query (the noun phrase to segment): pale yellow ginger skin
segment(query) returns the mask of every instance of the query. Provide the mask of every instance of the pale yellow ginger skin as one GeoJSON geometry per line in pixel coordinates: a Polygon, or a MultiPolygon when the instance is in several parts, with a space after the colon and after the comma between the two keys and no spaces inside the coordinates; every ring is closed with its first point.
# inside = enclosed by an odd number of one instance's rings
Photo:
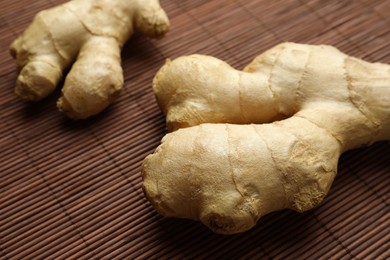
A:
{"type": "Polygon", "coordinates": [[[124,44],[135,31],[140,32],[149,37],[158,38],[162,37],[169,29],[169,22],[166,14],[160,6],[158,0],[74,0],[38,13],[31,24],[24,33],[11,44],[11,54],[16,58],[18,69],[20,73],[17,79],[15,91],[22,99],[32,101],[40,100],[52,93],[63,76],[63,71],[71,68],[65,80],[61,96],[57,104],[58,108],[69,117],[75,119],[83,119],[97,114],[107,107],[119,93],[124,83],[120,52],[124,44]]]}
{"type": "Polygon", "coordinates": [[[317,206],[327,194],[336,175],[338,159],[343,151],[382,140],[390,139],[390,66],[386,64],[370,63],[346,55],[333,47],[285,43],[277,46],[259,56],[242,71],[235,70],[223,61],[208,56],[196,55],[181,57],[163,66],[154,79],[153,86],[159,104],[167,117],[167,125],[170,130],[186,127],[166,135],[155,152],[144,160],[142,171],[144,182],[143,186],[146,195],[157,210],[164,216],[188,218],[201,221],[215,232],[227,234],[242,232],[254,226],[260,217],[268,213],[286,208],[302,212],[317,206]]]}

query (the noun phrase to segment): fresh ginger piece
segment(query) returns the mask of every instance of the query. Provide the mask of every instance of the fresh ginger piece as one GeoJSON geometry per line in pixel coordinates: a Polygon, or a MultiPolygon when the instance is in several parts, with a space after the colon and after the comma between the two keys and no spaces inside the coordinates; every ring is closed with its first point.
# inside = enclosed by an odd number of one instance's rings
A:
{"type": "Polygon", "coordinates": [[[194,55],[170,61],[160,69],[153,81],[153,87],[159,104],[167,117],[167,125],[170,130],[180,129],[166,135],[155,152],[144,160],[142,169],[144,193],[160,214],[170,217],[179,217],[199,220],[217,233],[229,234],[241,232],[252,228],[262,215],[287,208],[301,212],[309,210],[318,205],[327,194],[336,175],[338,159],[344,151],[390,138],[390,68],[389,64],[371,63],[345,55],[334,47],[285,43],[275,47],[259,56],[242,71],[235,70],[224,62],[210,56],[194,55]]]}
{"type": "Polygon", "coordinates": [[[162,37],[169,29],[169,22],[166,14],[161,8],[158,0],[74,0],[50,9],[42,11],[36,15],[32,23],[21,36],[16,39],[11,46],[11,54],[17,61],[18,69],[20,73],[17,79],[15,91],[23,100],[36,101],[44,98],[52,93],[63,76],[63,71],[71,67],[70,71],[65,80],[61,96],[57,104],[58,108],[69,117],[75,119],[83,119],[97,114],[107,107],[118,94],[123,86],[123,72],[121,66],[120,52],[123,45],[136,30],[149,37],[158,38],[162,37]]]}

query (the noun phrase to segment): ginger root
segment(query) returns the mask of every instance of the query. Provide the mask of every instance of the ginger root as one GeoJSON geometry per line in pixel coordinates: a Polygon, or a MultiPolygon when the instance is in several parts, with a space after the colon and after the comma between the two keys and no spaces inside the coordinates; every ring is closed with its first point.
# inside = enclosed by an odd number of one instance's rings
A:
{"type": "Polygon", "coordinates": [[[124,83],[120,52],[123,45],[136,30],[150,37],[161,38],[169,30],[169,23],[166,13],[161,9],[158,0],[74,0],[41,12],[36,15],[32,23],[21,36],[14,41],[11,46],[11,54],[17,61],[17,66],[20,73],[17,79],[15,91],[18,96],[25,100],[34,101],[44,98],[53,92],[58,83],[62,79],[64,71],[71,67],[70,71],[65,80],[62,94],[57,103],[58,108],[72,119],[83,119],[95,115],[107,107],[118,94],[124,83]]]}
{"type": "Polygon", "coordinates": [[[389,64],[371,63],[345,55],[334,47],[284,43],[273,48],[259,56],[242,71],[235,70],[223,61],[207,56],[193,55],[166,62],[153,80],[153,86],[158,102],[166,116],[168,130],[180,129],[166,135],[155,152],[144,160],[142,169],[143,187],[146,195],[158,212],[165,216],[199,220],[217,233],[229,234],[249,230],[265,214],[287,208],[301,212],[309,210],[318,205],[327,194],[336,175],[338,159],[343,151],[382,140],[390,139],[390,68],[389,64]]]}

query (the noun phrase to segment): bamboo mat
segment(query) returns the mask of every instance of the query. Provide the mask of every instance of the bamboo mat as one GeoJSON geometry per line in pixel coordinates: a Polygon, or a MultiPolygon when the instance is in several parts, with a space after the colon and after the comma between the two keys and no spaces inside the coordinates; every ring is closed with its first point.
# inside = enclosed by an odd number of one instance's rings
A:
{"type": "Polygon", "coordinates": [[[102,114],[89,120],[76,122],[66,119],[54,108],[59,92],[38,103],[26,104],[15,97],[13,91],[16,74],[15,63],[7,51],[11,41],[27,27],[36,12],[65,1],[49,0],[22,1],[0,0],[0,259],[330,259],[390,259],[389,200],[390,145],[388,141],[348,152],[340,160],[339,173],[329,194],[321,206],[309,212],[301,214],[286,210],[263,217],[255,228],[245,233],[231,236],[216,235],[195,221],[161,218],[146,200],[141,189],[140,166],[144,157],[155,150],[165,132],[164,118],[157,106],[151,88],[151,80],[166,58],[175,58],[181,55],[196,53],[213,55],[226,61],[236,68],[242,68],[257,55],[276,44],[285,41],[318,44],[332,44],[348,54],[369,60],[390,63],[390,0],[195,0],[162,0],[161,3],[171,19],[171,32],[163,39],[155,42],[136,34],[123,49],[123,60],[125,87],[119,99],[102,114]]]}

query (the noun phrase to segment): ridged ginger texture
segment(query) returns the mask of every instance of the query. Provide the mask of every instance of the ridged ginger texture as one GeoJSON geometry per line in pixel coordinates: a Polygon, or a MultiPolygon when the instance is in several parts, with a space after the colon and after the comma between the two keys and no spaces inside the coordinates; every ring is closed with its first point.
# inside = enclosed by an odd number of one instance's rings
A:
{"type": "Polygon", "coordinates": [[[300,212],[307,211],[318,205],[328,192],[336,175],[339,157],[344,151],[390,138],[390,68],[389,64],[371,63],[347,55],[333,47],[283,43],[260,55],[242,71],[235,70],[223,61],[209,56],[193,55],[169,61],[160,69],[153,81],[153,86],[158,102],[166,116],[168,129],[174,131],[166,135],[155,152],[144,160],[142,170],[144,192],[158,212],[165,216],[199,220],[216,232],[227,234],[241,232],[252,228],[262,215],[287,208],[300,212]]]}
{"type": "Polygon", "coordinates": [[[25,32],[14,41],[11,46],[11,54],[16,59],[19,72],[15,89],[16,94],[25,100],[34,101],[42,99],[52,93],[66,70],[70,69],[64,83],[62,94],[57,103],[58,108],[72,119],[83,119],[97,114],[107,107],[119,93],[124,83],[120,52],[124,44],[135,31],[154,38],[161,38],[169,30],[169,22],[166,14],[160,6],[158,0],[73,0],[50,9],[39,12],[25,32]]]}

